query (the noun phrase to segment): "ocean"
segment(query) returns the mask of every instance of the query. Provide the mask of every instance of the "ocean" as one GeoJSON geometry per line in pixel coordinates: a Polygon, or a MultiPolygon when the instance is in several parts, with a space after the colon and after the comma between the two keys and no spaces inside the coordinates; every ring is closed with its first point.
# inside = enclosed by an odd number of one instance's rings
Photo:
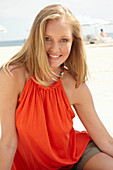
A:
{"type": "MultiPolygon", "coordinates": [[[[25,39],[21,40],[17,40],[11,41],[13,40],[9,41],[0,41],[0,47],[14,46],[22,46],[24,44],[25,40],[25,39]]],[[[113,33],[108,33],[108,36],[113,38],[113,33]]],[[[90,36],[93,37],[93,34],[90,36]]]]}
{"type": "Polygon", "coordinates": [[[0,41],[0,47],[14,46],[22,46],[24,44],[25,40],[15,40],[13,41],[0,41]]]}

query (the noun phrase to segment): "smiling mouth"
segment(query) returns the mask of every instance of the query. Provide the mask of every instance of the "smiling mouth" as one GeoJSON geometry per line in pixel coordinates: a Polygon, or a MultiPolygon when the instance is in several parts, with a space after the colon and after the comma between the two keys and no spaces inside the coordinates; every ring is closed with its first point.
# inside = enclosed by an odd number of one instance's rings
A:
{"type": "Polygon", "coordinates": [[[60,55],[57,56],[48,54],[48,57],[52,59],[56,59],[62,56],[60,55]]]}

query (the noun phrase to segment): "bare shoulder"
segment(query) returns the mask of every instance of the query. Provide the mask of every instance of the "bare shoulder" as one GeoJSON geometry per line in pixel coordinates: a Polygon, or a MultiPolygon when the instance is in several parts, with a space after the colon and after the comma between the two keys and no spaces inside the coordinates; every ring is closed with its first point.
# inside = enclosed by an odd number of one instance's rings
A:
{"type": "Polygon", "coordinates": [[[3,67],[0,71],[0,78],[1,76],[0,83],[0,91],[5,91],[5,92],[7,91],[8,92],[9,90],[10,94],[12,90],[13,94],[14,95],[15,95],[19,96],[19,92],[20,94],[22,90],[28,76],[27,70],[26,70],[25,66],[18,67],[18,65],[11,65],[13,66],[9,66],[9,69],[11,74],[8,73],[6,67],[4,70],[3,67]]]}
{"type": "Polygon", "coordinates": [[[63,79],[62,78],[62,83],[67,96],[69,100],[70,104],[72,104],[72,105],[81,103],[87,96],[88,95],[90,95],[90,92],[86,84],[87,83],[83,83],[76,88],[75,85],[76,87],[76,81],[67,71],[66,73],[63,79]]]}

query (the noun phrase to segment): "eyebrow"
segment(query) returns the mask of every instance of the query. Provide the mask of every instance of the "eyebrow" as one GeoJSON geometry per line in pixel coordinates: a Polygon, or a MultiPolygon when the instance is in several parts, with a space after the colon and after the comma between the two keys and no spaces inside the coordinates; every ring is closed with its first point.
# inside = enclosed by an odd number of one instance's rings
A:
{"type": "MultiPolygon", "coordinates": [[[[61,38],[70,38],[70,37],[66,35],[62,35],[64,36],[61,36],[61,38]]],[[[53,37],[50,35],[45,34],[45,36],[46,36],[53,37]]]]}

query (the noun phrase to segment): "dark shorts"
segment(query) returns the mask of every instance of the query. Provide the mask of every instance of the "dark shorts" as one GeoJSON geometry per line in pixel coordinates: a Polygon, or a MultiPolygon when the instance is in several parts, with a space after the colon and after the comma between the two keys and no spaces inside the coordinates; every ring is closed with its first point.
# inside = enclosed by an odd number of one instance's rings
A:
{"type": "Polygon", "coordinates": [[[93,141],[90,141],[85,150],[82,156],[79,160],[70,170],[82,170],[87,161],[96,154],[102,152],[100,150],[93,141]]]}

